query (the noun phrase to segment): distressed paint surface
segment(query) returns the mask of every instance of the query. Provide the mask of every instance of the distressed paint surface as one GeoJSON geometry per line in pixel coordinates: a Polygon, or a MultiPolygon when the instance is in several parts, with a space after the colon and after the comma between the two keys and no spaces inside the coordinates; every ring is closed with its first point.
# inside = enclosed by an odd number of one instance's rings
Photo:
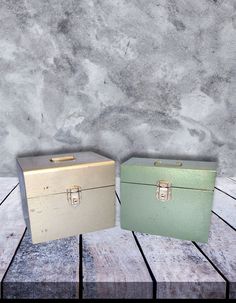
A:
{"type": "MultiPolygon", "coordinates": [[[[98,231],[94,233],[83,234],[83,284],[84,288],[83,293],[83,298],[152,298],[153,292],[153,283],[143,259],[131,232],[121,230],[119,222],[119,214],[117,217],[117,226],[108,230],[98,231]]],[[[117,200],[117,211],[120,208],[117,200]]]]}
{"type": "Polygon", "coordinates": [[[99,150],[120,161],[132,154],[186,158],[219,158],[219,174],[234,175],[236,167],[236,133],[235,129],[236,97],[236,16],[236,5],[234,0],[204,0],[200,1],[178,0],[135,0],[131,1],[61,0],[17,0],[2,0],[0,4],[0,91],[0,138],[1,142],[0,171],[2,176],[15,174],[15,158],[17,154],[33,154],[82,149],[99,150]]]}
{"type": "Polygon", "coordinates": [[[33,198],[28,200],[30,221],[30,225],[33,243],[37,243],[74,236],[84,233],[113,227],[115,224],[115,197],[114,186],[107,187],[102,187],[94,189],[82,191],[80,203],[77,207],[74,207],[68,203],[67,196],[66,194],[49,195],[40,197],[33,198]]]}
{"type": "MultiPolygon", "coordinates": [[[[19,186],[16,187],[12,193],[8,196],[4,202],[0,207],[0,282],[1,282],[8,267],[13,257],[19,242],[25,230],[25,224],[22,213],[20,195],[19,190],[19,186]]],[[[0,188],[0,193],[5,192],[7,188],[11,188],[12,184],[15,184],[15,178],[11,181],[8,179],[4,179],[0,178],[0,184],[2,185],[0,188]],[[6,187],[3,186],[5,183],[6,187]],[[6,185],[7,182],[9,186],[6,185]]],[[[1,298],[1,291],[0,296],[1,298]]]]}
{"type": "Polygon", "coordinates": [[[32,244],[30,235],[27,230],[15,257],[3,281],[3,298],[79,298],[79,237],[71,237],[66,239],[53,241],[41,244],[32,244]]]}
{"type": "Polygon", "coordinates": [[[203,251],[215,265],[223,274],[229,282],[229,298],[236,298],[236,231],[231,228],[220,219],[213,214],[208,244],[204,244],[198,243],[198,244],[203,251]]]}
{"type": "MultiPolygon", "coordinates": [[[[213,206],[213,211],[217,214],[232,226],[235,228],[236,228],[236,200],[225,194],[221,192],[216,189],[214,193],[213,206]]],[[[225,192],[227,189],[226,187],[225,192]]]]}
{"type": "Polygon", "coordinates": [[[10,177],[8,178],[0,178],[0,205],[6,197],[13,188],[17,185],[19,179],[10,177]]]}
{"type": "Polygon", "coordinates": [[[122,231],[119,226],[106,231],[101,231],[91,234],[83,235],[83,273],[84,277],[83,282],[84,287],[83,296],[85,298],[152,298],[153,283],[140,253],[131,232],[122,231]]]}
{"type": "Polygon", "coordinates": [[[121,183],[121,227],[125,229],[150,234],[171,237],[179,239],[196,241],[207,242],[211,216],[211,209],[212,205],[213,191],[191,190],[193,189],[171,188],[171,199],[168,201],[157,200],[156,195],[157,188],[154,186],[130,183],[121,183]]]}
{"type": "MultiPolygon", "coordinates": [[[[78,246],[78,238],[70,238],[32,246],[31,241],[27,232],[4,279],[3,292],[4,297],[20,297],[19,293],[29,297],[38,297],[44,295],[44,297],[56,297],[61,294],[70,297],[78,297],[78,261],[79,257],[78,246]],[[59,288],[55,287],[55,281],[59,282],[59,288]],[[66,255],[68,262],[64,264],[66,255]],[[14,285],[14,281],[22,282],[14,285]]],[[[225,283],[198,249],[189,242],[160,237],[137,234],[140,243],[144,253],[155,275],[157,282],[157,297],[186,297],[190,296],[225,297],[225,283]]],[[[113,280],[117,276],[115,294],[129,295],[133,285],[143,294],[143,290],[136,283],[140,278],[136,279],[135,268],[143,279],[144,269],[139,270],[135,265],[138,259],[137,257],[140,253],[137,246],[132,248],[134,243],[131,236],[121,236],[119,230],[119,216],[117,215],[117,226],[113,229],[102,232],[87,234],[84,240],[83,264],[86,269],[87,280],[85,294],[92,297],[96,294],[102,294],[102,281],[113,280]],[[125,267],[126,253],[133,258],[132,262],[125,267]],[[126,280],[124,273],[133,277],[126,280]],[[104,269],[109,277],[103,276],[104,269]],[[124,282],[132,287],[126,288],[124,282]],[[130,255],[129,249],[135,250],[130,255]],[[124,263],[119,270],[117,266],[124,263]],[[120,258],[117,252],[121,251],[120,258]],[[104,247],[100,246],[103,241],[104,247]],[[97,281],[96,286],[92,284],[97,281]],[[117,270],[117,275],[114,274],[117,270]]],[[[229,294],[232,299],[236,297],[235,281],[236,255],[235,231],[219,218],[213,214],[210,235],[209,244],[198,244],[203,251],[230,282],[229,294]]],[[[24,230],[24,224],[20,207],[19,188],[17,187],[8,197],[0,207],[0,222],[6,222],[5,229],[0,230],[0,252],[1,265],[0,274],[2,279],[16,249],[24,230]],[[9,227],[13,227],[15,236],[8,241],[9,227]],[[2,246],[7,254],[1,252],[2,246]]],[[[105,295],[111,296],[114,283],[110,281],[109,286],[106,281],[107,290],[105,295]]],[[[228,203],[224,199],[220,199],[218,203],[228,203]]],[[[4,180],[0,178],[0,184],[5,184],[4,180]]],[[[222,190],[227,193],[227,189],[222,186],[222,190]]],[[[217,186],[221,187],[222,181],[217,186]]],[[[229,197],[222,193],[227,199],[229,197]]],[[[221,215],[226,221],[228,219],[221,215]]],[[[149,282],[145,285],[150,286],[149,282]]],[[[119,206],[117,202],[117,211],[119,206]]]]}
{"type": "Polygon", "coordinates": [[[216,177],[216,182],[215,187],[224,192],[230,195],[236,199],[236,179],[230,178],[218,177],[217,179],[216,177]]]}
{"type": "Polygon", "coordinates": [[[157,298],[225,298],[225,289],[226,285],[223,279],[209,263],[207,260],[190,241],[184,241],[157,236],[135,233],[141,246],[157,282],[157,298]]]}
{"type": "Polygon", "coordinates": [[[120,178],[118,177],[116,177],[116,181],[115,190],[118,196],[119,198],[120,196],[120,178]]]}

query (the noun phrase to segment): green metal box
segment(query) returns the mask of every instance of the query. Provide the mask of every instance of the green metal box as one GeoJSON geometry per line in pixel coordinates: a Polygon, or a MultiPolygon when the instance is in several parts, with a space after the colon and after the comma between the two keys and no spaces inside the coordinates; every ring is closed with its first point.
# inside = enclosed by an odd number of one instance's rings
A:
{"type": "Polygon", "coordinates": [[[177,161],[164,159],[136,158],[132,158],[121,165],[121,228],[129,230],[171,237],[188,240],[203,242],[207,242],[211,218],[211,213],[216,173],[216,162],[187,161],[183,160],[177,161]]]}

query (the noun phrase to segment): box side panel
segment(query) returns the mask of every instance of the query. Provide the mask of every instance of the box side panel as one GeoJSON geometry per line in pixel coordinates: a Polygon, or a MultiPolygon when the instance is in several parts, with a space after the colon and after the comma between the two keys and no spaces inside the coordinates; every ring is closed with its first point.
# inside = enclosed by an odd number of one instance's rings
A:
{"type": "Polygon", "coordinates": [[[30,232],[29,212],[27,200],[25,185],[24,175],[22,170],[18,162],[17,163],[17,171],[19,182],[21,198],[22,204],[21,202],[23,213],[24,219],[27,227],[29,230],[30,232]]]}
{"type": "Polygon", "coordinates": [[[156,186],[121,183],[121,227],[125,229],[141,232],[166,236],[182,239],[203,242],[207,242],[210,223],[213,195],[213,191],[206,191],[183,189],[176,188],[172,189],[172,199],[169,201],[161,201],[156,198],[156,186]]]}
{"type": "Polygon", "coordinates": [[[25,172],[25,180],[27,196],[29,198],[66,192],[68,188],[69,189],[75,186],[80,186],[82,190],[101,187],[108,186],[113,186],[115,183],[115,162],[108,165],[88,166],[89,167],[84,166],[75,168],[73,166],[69,169],[49,170],[45,171],[41,170],[32,172],[25,172]]]}
{"type": "Polygon", "coordinates": [[[29,198],[29,209],[31,226],[32,238],[33,243],[37,243],[72,236],[107,228],[113,227],[115,224],[115,186],[111,186],[107,187],[82,191],[80,204],[76,207],[72,206],[68,201],[65,193],[33,198],[29,198]]]}
{"type": "Polygon", "coordinates": [[[170,182],[174,187],[180,187],[187,188],[200,189],[213,190],[215,184],[216,172],[207,170],[198,170],[184,169],[172,168],[144,166],[126,165],[121,165],[121,182],[126,182],[142,184],[150,184],[155,185],[161,180],[165,180],[170,182]]]}

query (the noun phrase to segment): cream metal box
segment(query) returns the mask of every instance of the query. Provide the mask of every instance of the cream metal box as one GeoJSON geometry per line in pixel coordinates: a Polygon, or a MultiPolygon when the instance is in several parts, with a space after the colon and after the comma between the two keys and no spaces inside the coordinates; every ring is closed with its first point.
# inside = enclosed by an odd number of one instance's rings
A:
{"type": "Polygon", "coordinates": [[[92,152],[79,152],[79,153],[19,158],[17,160],[18,172],[20,184],[23,212],[27,227],[30,229],[33,243],[38,243],[71,236],[102,229],[113,227],[115,224],[115,161],[92,152]]]}

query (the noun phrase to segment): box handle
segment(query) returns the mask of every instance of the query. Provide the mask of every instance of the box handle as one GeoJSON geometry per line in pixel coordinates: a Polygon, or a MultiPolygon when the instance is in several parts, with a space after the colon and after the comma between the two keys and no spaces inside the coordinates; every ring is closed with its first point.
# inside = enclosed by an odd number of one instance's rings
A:
{"type": "Polygon", "coordinates": [[[68,161],[72,161],[76,159],[73,155],[69,156],[65,156],[57,157],[53,157],[49,160],[52,162],[61,162],[68,161]]]}
{"type": "Polygon", "coordinates": [[[154,162],[154,166],[161,167],[180,167],[184,164],[180,161],[176,161],[175,163],[170,163],[172,164],[163,162],[160,160],[158,160],[154,162]]]}

